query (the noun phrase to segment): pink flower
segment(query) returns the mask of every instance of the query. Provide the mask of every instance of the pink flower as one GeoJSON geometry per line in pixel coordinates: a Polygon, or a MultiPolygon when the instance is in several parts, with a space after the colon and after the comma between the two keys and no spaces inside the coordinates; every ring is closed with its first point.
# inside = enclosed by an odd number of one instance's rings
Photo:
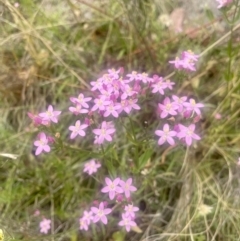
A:
{"type": "Polygon", "coordinates": [[[119,107],[120,107],[118,111],[119,113],[119,115],[122,111],[126,111],[124,112],[129,113],[128,102],[127,100],[122,100],[120,101],[122,102],[118,103],[119,107]]]}
{"type": "Polygon", "coordinates": [[[176,84],[175,83],[170,81],[168,78],[165,82],[166,89],[167,88],[171,90],[173,89],[172,86],[176,84]]]}
{"type": "Polygon", "coordinates": [[[186,108],[187,110],[195,112],[197,115],[201,115],[201,112],[199,108],[205,107],[204,106],[204,105],[200,103],[196,103],[194,99],[190,99],[188,104],[188,102],[183,103],[183,104],[186,108]]]}
{"type": "Polygon", "coordinates": [[[180,114],[183,110],[183,104],[186,102],[187,98],[186,96],[180,97],[179,97],[175,95],[173,95],[172,98],[174,101],[174,102],[178,107],[178,109],[177,109],[180,114]]]}
{"type": "Polygon", "coordinates": [[[111,103],[111,102],[107,100],[106,99],[106,98],[102,96],[103,97],[97,98],[94,100],[95,105],[93,106],[91,110],[94,111],[99,110],[103,110],[103,111],[107,108],[105,107],[111,103]]]}
{"type": "Polygon", "coordinates": [[[69,111],[76,115],[77,115],[81,113],[88,113],[88,110],[87,109],[83,109],[81,105],[79,104],[77,104],[76,107],[69,107],[69,111]]]}
{"type": "Polygon", "coordinates": [[[186,60],[184,61],[193,62],[197,62],[199,57],[200,56],[195,54],[190,50],[186,51],[183,51],[182,54],[182,59],[186,60]]]}
{"type": "Polygon", "coordinates": [[[115,131],[115,128],[108,125],[106,121],[103,121],[101,125],[101,128],[99,129],[94,129],[93,132],[96,136],[96,143],[98,144],[102,144],[104,141],[105,140],[109,142],[113,141],[112,140],[111,133],[112,135],[115,131]]]}
{"type": "Polygon", "coordinates": [[[198,60],[199,56],[193,53],[193,52],[189,50],[187,51],[183,51],[181,55],[181,59],[180,60],[177,56],[175,60],[171,61],[169,61],[169,63],[174,64],[175,68],[178,69],[184,69],[192,71],[196,71],[195,64],[198,60]]]}
{"type": "Polygon", "coordinates": [[[51,121],[55,123],[58,123],[58,117],[61,113],[61,111],[54,111],[52,105],[49,105],[48,110],[45,112],[39,114],[39,116],[43,118],[44,121],[49,121],[49,122],[51,121]]]}
{"type": "Polygon", "coordinates": [[[51,227],[51,220],[50,219],[46,219],[44,218],[40,223],[40,232],[43,233],[47,234],[51,227]]]}
{"type": "Polygon", "coordinates": [[[83,172],[85,172],[89,174],[90,175],[91,175],[96,172],[97,172],[97,169],[101,167],[101,164],[97,162],[95,162],[95,159],[93,159],[89,161],[84,165],[84,169],[83,172]]]}
{"type": "Polygon", "coordinates": [[[111,95],[113,89],[111,85],[105,86],[107,85],[103,85],[103,87],[104,88],[100,89],[101,96],[100,94],[99,99],[105,100],[107,101],[105,105],[107,105],[111,102],[108,103],[109,99],[110,99],[111,95]]]}
{"type": "Polygon", "coordinates": [[[232,0],[215,0],[217,1],[219,5],[217,7],[218,9],[226,6],[230,4],[231,2],[232,4],[232,0]]]}
{"type": "Polygon", "coordinates": [[[121,99],[127,99],[127,97],[130,97],[134,95],[135,93],[136,95],[136,93],[135,89],[134,91],[132,87],[126,84],[127,85],[122,86],[122,90],[123,92],[121,96],[121,99]]]}
{"type": "Polygon", "coordinates": [[[127,232],[129,232],[132,226],[133,227],[138,225],[133,221],[132,221],[131,217],[127,216],[126,214],[122,214],[122,220],[118,223],[120,227],[121,226],[125,226],[127,232]]]}
{"type": "Polygon", "coordinates": [[[161,77],[157,78],[156,82],[152,85],[153,88],[152,93],[156,93],[158,92],[162,95],[164,95],[164,89],[168,88],[167,87],[166,84],[163,79],[164,78],[161,77]]]}
{"type": "Polygon", "coordinates": [[[185,141],[188,146],[190,146],[192,144],[192,140],[195,139],[195,140],[199,140],[201,139],[198,135],[194,133],[195,127],[195,125],[193,124],[189,125],[189,127],[186,127],[180,124],[179,123],[180,132],[176,135],[180,138],[179,139],[185,138],[185,141]]]}
{"type": "Polygon", "coordinates": [[[109,104],[106,108],[106,109],[104,113],[104,117],[108,117],[110,115],[114,116],[116,119],[119,115],[117,111],[118,110],[121,108],[119,105],[114,105],[114,103],[109,104]]]}
{"type": "Polygon", "coordinates": [[[102,79],[102,84],[102,88],[98,88],[100,89],[98,90],[102,91],[100,90],[103,88],[103,89],[107,89],[106,88],[109,84],[110,86],[113,81],[113,78],[108,74],[104,74],[101,79],[102,79]]]}
{"type": "Polygon", "coordinates": [[[99,221],[100,220],[101,220],[103,224],[107,224],[108,221],[106,215],[110,213],[111,213],[112,210],[108,208],[105,209],[104,207],[104,203],[102,201],[99,205],[99,208],[93,207],[92,206],[91,210],[95,216],[93,218],[93,222],[95,223],[99,221]]]}
{"type": "Polygon", "coordinates": [[[185,60],[179,59],[179,57],[176,57],[175,60],[172,60],[168,62],[175,65],[173,66],[177,69],[182,69],[182,68],[184,61],[185,60]]]}
{"type": "Polygon", "coordinates": [[[93,219],[93,215],[92,211],[87,212],[89,211],[84,211],[83,216],[83,217],[86,221],[89,226],[90,224],[93,219]]]}
{"type": "Polygon", "coordinates": [[[103,82],[102,84],[102,79],[101,78],[99,79],[95,82],[90,82],[90,83],[93,87],[91,89],[92,91],[99,90],[102,88],[103,82]]]}
{"type": "Polygon", "coordinates": [[[41,132],[38,136],[39,139],[34,142],[34,145],[38,147],[37,148],[35,152],[35,155],[39,155],[40,153],[44,151],[46,152],[50,152],[50,150],[51,150],[49,145],[48,144],[49,141],[45,133],[41,132]]]}
{"type": "Polygon", "coordinates": [[[87,231],[88,229],[88,225],[87,220],[83,217],[79,219],[79,223],[80,225],[79,229],[82,230],[83,230],[83,229],[87,231]]]}
{"type": "Polygon", "coordinates": [[[177,134],[177,132],[175,131],[170,131],[169,125],[168,124],[164,124],[163,129],[164,130],[156,130],[155,133],[156,135],[160,136],[160,138],[158,142],[159,145],[161,145],[167,141],[170,145],[174,145],[175,143],[174,139],[172,137],[176,136],[177,134]]]}
{"type": "Polygon", "coordinates": [[[128,77],[130,81],[137,80],[139,79],[138,74],[136,71],[132,71],[132,73],[130,74],[125,75],[128,77]]]}
{"type": "Polygon", "coordinates": [[[117,70],[113,69],[108,69],[109,78],[110,77],[114,79],[118,79],[119,78],[119,74],[121,70],[122,69],[117,70]]]}
{"type": "Polygon", "coordinates": [[[127,105],[126,103],[127,107],[126,105],[125,110],[128,114],[130,113],[132,109],[139,110],[141,109],[139,105],[137,104],[136,104],[138,100],[137,99],[133,99],[131,98],[127,100],[127,105]]]}
{"type": "Polygon", "coordinates": [[[148,74],[144,72],[145,73],[138,74],[138,80],[140,80],[144,83],[149,83],[153,81],[153,79],[149,77],[148,78],[148,74]]]}
{"type": "Polygon", "coordinates": [[[182,64],[182,68],[192,71],[196,71],[195,65],[195,62],[199,61],[198,60],[199,56],[194,54],[192,51],[188,50],[189,51],[184,51],[182,54],[182,58],[183,62],[182,64]]]}
{"type": "Polygon", "coordinates": [[[89,97],[85,98],[83,94],[79,94],[78,98],[72,97],[70,97],[71,102],[75,103],[73,104],[78,104],[85,108],[89,108],[89,105],[86,103],[88,102],[93,98],[89,97]]]}
{"type": "Polygon", "coordinates": [[[88,226],[89,226],[93,219],[93,215],[92,211],[88,212],[89,211],[84,211],[83,213],[83,217],[79,219],[79,223],[80,225],[79,229],[81,230],[83,229],[87,231],[88,230],[88,226]]]}
{"type": "Polygon", "coordinates": [[[105,179],[105,183],[108,185],[104,187],[101,191],[101,192],[105,193],[109,193],[109,196],[110,200],[113,200],[116,194],[120,193],[124,193],[123,192],[122,188],[117,185],[120,183],[120,178],[117,178],[112,181],[107,176],[105,179]]]}
{"type": "Polygon", "coordinates": [[[167,117],[169,114],[172,115],[177,115],[176,109],[178,109],[178,107],[173,101],[172,103],[168,97],[167,96],[164,100],[163,104],[158,104],[159,109],[161,112],[160,117],[163,118],[167,117]]]}
{"type": "Polygon", "coordinates": [[[134,192],[138,189],[136,187],[131,185],[132,183],[132,178],[129,178],[126,182],[122,180],[120,180],[120,183],[119,183],[122,189],[125,194],[126,198],[129,198],[130,197],[130,193],[133,192],[134,192]]]}
{"type": "Polygon", "coordinates": [[[70,125],[69,130],[72,131],[71,136],[70,134],[70,139],[74,139],[77,135],[84,136],[86,135],[85,131],[82,130],[88,127],[88,125],[84,124],[81,125],[81,123],[79,119],[77,122],[76,120],[75,126],[71,126],[70,125]]]}
{"type": "Polygon", "coordinates": [[[126,216],[128,216],[132,218],[135,218],[135,212],[139,211],[139,208],[137,207],[135,207],[131,204],[127,204],[129,205],[125,206],[125,208],[124,208],[126,216]]]}

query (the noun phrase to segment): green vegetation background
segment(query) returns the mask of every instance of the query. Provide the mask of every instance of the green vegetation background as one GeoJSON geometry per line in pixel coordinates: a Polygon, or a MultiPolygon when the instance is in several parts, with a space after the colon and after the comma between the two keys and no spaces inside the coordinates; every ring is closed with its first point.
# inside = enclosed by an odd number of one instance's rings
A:
{"type": "MultiPolygon", "coordinates": [[[[234,7],[225,12],[218,11],[217,15],[209,9],[204,9],[194,21],[187,18],[191,13],[185,12],[187,25],[182,33],[177,34],[163,23],[162,19],[181,6],[181,2],[172,1],[136,0],[104,0],[98,1],[74,0],[34,0],[21,0],[17,8],[13,1],[0,0],[0,154],[9,153],[18,155],[17,160],[0,155],[0,227],[4,232],[6,240],[43,240],[80,241],[89,240],[99,241],[110,240],[115,241],[132,240],[136,241],[179,240],[203,241],[218,240],[239,240],[240,232],[240,168],[237,164],[240,150],[240,49],[239,8],[234,7]],[[190,49],[201,54],[197,72],[185,79],[175,75],[171,79],[176,82],[175,89],[177,93],[190,95],[206,105],[200,125],[202,141],[188,150],[184,149],[177,151],[170,148],[165,151],[144,156],[144,150],[140,150],[139,157],[148,162],[134,175],[141,188],[135,201],[141,208],[138,224],[142,233],[136,230],[127,235],[115,225],[85,233],[79,231],[78,220],[85,207],[100,195],[97,191],[98,187],[94,179],[88,178],[82,174],[82,165],[92,154],[87,152],[72,151],[35,157],[33,153],[33,141],[37,134],[37,129],[33,127],[27,115],[28,111],[35,112],[42,111],[51,103],[58,109],[67,110],[70,97],[89,87],[89,82],[98,78],[106,69],[124,67],[126,72],[136,71],[165,76],[172,72],[172,68],[167,62],[172,59],[182,50],[190,49]],[[39,218],[32,215],[38,208],[44,216],[52,218],[54,225],[49,236],[39,234],[39,218]],[[217,113],[223,115],[221,120],[214,119],[217,113]]],[[[67,114],[62,114],[58,131],[64,136],[68,135],[67,127],[71,122],[71,117],[67,114]]],[[[123,171],[128,169],[128,162],[114,163],[111,170],[121,167],[123,171]]],[[[148,120],[148,116],[143,116],[136,126],[136,132],[141,131],[141,124],[148,120]]],[[[128,155],[127,150],[121,153],[121,160],[125,160],[128,155]]],[[[122,140],[127,141],[126,137],[118,136],[122,140]]],[[[233,1],[236,6],[240,1],[233,1]]]]}

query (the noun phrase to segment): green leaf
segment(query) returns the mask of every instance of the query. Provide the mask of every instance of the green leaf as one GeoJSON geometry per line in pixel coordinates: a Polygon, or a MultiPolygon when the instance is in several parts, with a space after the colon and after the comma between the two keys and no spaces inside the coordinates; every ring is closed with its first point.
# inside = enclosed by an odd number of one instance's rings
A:
{"type": "Polygon", "coordinates": [[[140,171],[147,163],[149,159],[153,153],[153,150],[151,149],[147,149],[140,157],[138,161],[138,171],[140,171]]]}
{"type": "Polygon", "coordinates": [[[209,9],[206,9],[206,14],[209,20],[212,21],[215,19],[213,12],[209,9]]]}

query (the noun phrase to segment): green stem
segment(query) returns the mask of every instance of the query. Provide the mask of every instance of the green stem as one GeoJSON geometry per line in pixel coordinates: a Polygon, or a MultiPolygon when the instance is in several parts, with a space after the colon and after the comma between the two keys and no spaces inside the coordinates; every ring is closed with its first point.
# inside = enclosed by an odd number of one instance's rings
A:
{"type": "Polygon", "coordinates": [[[131,129],[133,136],[134,141],[136,142],[136,136],[133,124],[132,119],[130,117],[129,115],[128,119],[129,117],[131,129]]]}
{"type": "Polygon", "coordinates": [[[138,164],[139,153],[138,152],[138,146],[136,146],[137,141],[136,134],[134,128],[133,122],[131,118],[129,117],[131,116],[128,117],[130,121],[131,130],[135,144],[134,147],[135,148],[134,153],[134,162],[136,167],[138,164]]]}

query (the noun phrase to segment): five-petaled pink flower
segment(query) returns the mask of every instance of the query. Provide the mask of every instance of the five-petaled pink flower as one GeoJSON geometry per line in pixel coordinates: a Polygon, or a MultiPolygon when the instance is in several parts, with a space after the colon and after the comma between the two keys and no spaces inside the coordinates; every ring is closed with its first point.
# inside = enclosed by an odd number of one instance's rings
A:
{"type": "Polygon", "coordinates": [[[162,77],[155,77],[155,82],[156,83],[152,84],[152,93],[156,93],[158,92],[162,95],[164,95],[164,89],[168,88],[167,87],[166,84],[163,79],[162,77]]]}
{"type": "Polygon", "coordinates": [[[187,102],[183,103],[183,106],[185,106],[187,110],[195,112],[197,115],[201,115],[201,112],[199,108],[205,107],[204,106],[204,105],[200,103],[195,103],[197,102],[193,99],[190,99],[189,102],[187,102]]]}
{"type": "Polygon", "coordinates": [[[83,172],[85,172],[89,174],[90,175],[91,175],[96,172],[97,172],[97,169],[101,167],[101,164],[94,159],[93,159],[89,161],[84,165],[84,169],[83,172]]]}
{"type": "Polygon", "coordinates": [[[121,179],[119,183],[122,189],[125,194],[126,198],[129,198],[130,197],[130,193],[133,192],[134,192],[138,189],[136,187],[131,185],[132,183],[132,178],[129,178],[126,182],[122,180],[121,179]]]}
{"type": "Polygon", "coordinates": [[[168,124],[164,124],[163,129],[164,130],[156,130],[155,133],[156,135],[160,136],[158,143],[160,145],[161,145],[167,141],[170,145],[174,145],[175,143],[174,139],[172,137],[176,136],[177,134],[177,132],[175,131],[171,131],[168,124]]]}
{"type": "Polygon", "coordinates": [[[106,208],[105,209],[104,204],[102,201],[99,205],[99,208],[93,207],[92,206],[91,210],[95,216],[93,216],[93,222],[95,223],[99,221],[100,220],[101,220],[103,224],[107,224],[108,221],[106,215],[108,215],[112,210],[108,208],[106,208]]]}
{"type": "Polygon", "coordinates": [[[132,205],[133,204],[127,204],[129,205],[125,206],[125,208],[124,208],[126,216],[128,216],[132,218],[135,218],[135,212],[139,211],[139,208],[132,205]]]}
{"type": "Polygon", "coordinates": [[[69,111],[76,115],[80,114],[81,113],[88,113],[89,111],[88,110],[83,108],[82,105],[78,104],[74,107],[69,107],[69,111]]]}
{"type": "Polygon", "coordinates": [[[38,147],[37,148],[35,152],[35,155],[39,155],[40,153],[44,151],[46,152],[50,152],[50,149],[51,151],[49,144],[48,146],[49,139],[46,135],[46,134],[42,132],[40,133],[39,133],[38,137],[39,139],[34,142],[34,145],[38,147]]]}
{"type": "Polygon", "coordinates": [[[108,185],[103,188],[102,188],[101,192],[105,193],[109,193],[109,196],[110,200],[113,200],[116,194],[120,193],[124,193],[123,192],[122,188],[118,186],[121,180],[119,179],[121,178],[117,178],[112,181],[107,176],[105,179],[105,183],[108,185]]]}
{"type": "Polygon", "coordinates": [[[194,133],[195,128],[195,124],[192,124],[188,126],[190,127],[186,127],[180,124],[179,123],[180,132],[176,135],[180,138],[179,139],[185,138],[185,141],[188,146],[190,146],[192,144],[192,140],[195,139],[195,140],[199,140],[202,139],[198,135],[194,133]]]}
{"type": "Polygon", "coordinates": [[[50,219],[46,219],[44,218],[40,223],[39,227],[40,225],[40,232],[43,233],[47,234],[51,227],[51,220],[50,219]]]}
{"type": "Polygon", "coordinates": [[[47,111],[39,114],[39,116],[43,118],[44,121],[48,121],[51,122],[49,121],[56,123],[58,123],[58,117],[61,113],[61,111],[54,111],[52,105],[49,105],[47,111]]]}
{"type": "Polygon", "coordinates": [[[84,136],[86,135],[85,131],[83,129],[87,128],[89,126],[86,124],[82,124],[82,126],[80,120],[78,120],[77,122],[76,120],[75,126],[71,126],[70,125],[69,130],[72,131],[71,136],[70,134],[70,139],[74,139],[77,135],[84,136]]]}
{"type": "Polygon", "coordinates": [[[116,104],[113,103],[109,104],[106,108],[106,109],[104,113],[104,117],[108,117],[110,115],[114,116],[116,119],[119,115],[117,111],[118,110],[121,108],[119,105],[114,105],[116,104]]]}
{"type": "Polygon", "coordinates": [[[174,88],[172,86],[176,84],[174,82],[170,82],[172,81],[168,79],[165,81],[165,84],[166,88],[167,88],[171,90],[174,88]]]}
{"type": "Polygon", "coordinates": [[[91,110],[93,111],[100,110],[104,110],[106,109],[106,105],[107,107],[111,102],[108,100],[105,99],[107,98],[103,96],[99,98],[96,98],[94,101],[95,105],[93,106],[91,110]]]}
{"type": "Polygon", "coordinates": [[[104,141],[105,140],[109,142],[113,141],[112,140],[112,138],[111,133],[112,135],[115,131],[115,128],[110,126],[106,121],[103,121],[100,129],[94,129],[93,132],[96,136],[96,143],[98,144],[102,144],[104,141]]]}
{"type": "Polygon", "coordinates": [[[89,105],[86,103],[88,102],[92,99],[91,97],[87,97],[85,98],[83,94],[79,94],[78,97],[79,98],[74,97],[70,97],[70,101],[74,103],[74,104],[78,104],[85,108],[89,108],[89,105]]]}
{"type": "Polygon", "coordinates": [[[120,227],[121,226],[125,226],[127,232],[129,232],[132,226],[133,227],[138,225],[133,221],[131,217],[125,214],[122,214],[122,220],[118,223],[120,227]]]}
{"type": "Polygon", "coordinates": [[[166,97],[163,102],[163,104],[158,103],[159,111],[161,112],[160,117],[163,118],[167,117],[169,114],[172,115],[177,115],[176,109],[178,109],[178,106],[174,103],[176,102],[171,102],[169,98],[167,97],[166,97]]]}
{"type": "Polygon", "coordinates": [[[186,102],[187,98],[186,96],[180,97],[179,97],[175,95],[173,95],[172,98],[174,102],[178,107],[177,111],[180,113],[184,110],[183,109],[184,105],[182,105],[186,102]]]}
{"type": "Polygon", "coordinates": [[[132,73],[131,74],[127,74],[127,78],[128,77],[130,81],[137,80],[139,79],[138,74],[136,71],[132,71],[132,73]]]}

